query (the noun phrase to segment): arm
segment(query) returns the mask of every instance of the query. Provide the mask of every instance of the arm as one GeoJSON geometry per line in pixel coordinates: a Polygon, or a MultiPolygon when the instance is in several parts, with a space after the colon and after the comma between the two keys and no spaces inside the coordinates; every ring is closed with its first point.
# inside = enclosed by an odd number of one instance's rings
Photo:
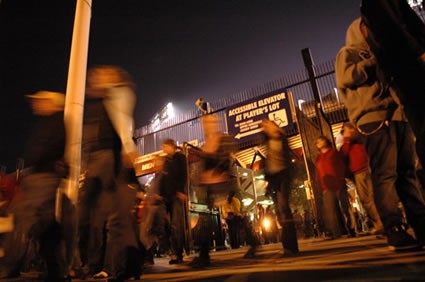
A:
{"type": "Polygon", "coordinates": [[[136,146],[133,139],[134,125],[133,114],[135,106],[136,97],[131,88],[123,86],[125,87],[113,87],[108,90],[107,97],[103,100],[107,112],[116,131],[120,138],[122,145],[122,150],[125,155],[130,157],[130,161],[138,155],[136,146]]]}
{"type": "Polygon", "coordinates": [[[373,76],[376,70],[376,58],[370,51],[369,54],[364,53],[363,56],[357,55],[361,53],[353,49],[346,48],[342,48],[338,53],[336,58],[335,69],[337,88],[354,88],[364,84],[373,76]]]}

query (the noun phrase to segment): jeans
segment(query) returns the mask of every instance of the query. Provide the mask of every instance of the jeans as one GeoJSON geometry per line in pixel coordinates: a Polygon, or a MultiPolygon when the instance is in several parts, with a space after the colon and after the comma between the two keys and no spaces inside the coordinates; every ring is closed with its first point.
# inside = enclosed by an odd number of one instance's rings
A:
{"type": "Polygon", "coordinates": [[[182,257],[184,248],[185,240],[185,226],[186,220],[185,203],[179,199],[175,198],[172,203],[170,210],[171,210],[170,217],[171,228],[170,241],[170,246],[172,254],[178,257],[182,257]]]}
{"type": "Polygon", "coordinates": [[[273,200],[274,200],[276,213],[279,223],[282,227],[281,241],[284,249],[286,249],[296,254],[299,251],[298,246],[297,236],[295,224],[292,213],[289,203],[290,191],[291,185],[292,173],[291,169],[287,169],[277,174],[271,175],[267,175],[267,179],[269,183],[268,189],[272,190],[273,200]]]}
{"type": "Polygon", "coordinates": [[[374,134],[366,136],[365,144],[370,158],[370,163],[374,188],[375,203],[385,229],[388,230],[395,226],[403,223],[403,217],[399,207],[400,200],[403,205],[409,225],[413,228],[418,239],[425,242],[425,201],[419,185],[416,173],[416,163],[417,157],[415,149],[414,136],[410,125],[406,122],[402,122],[392,121],[388,126],[384,126],[374,134]]]}

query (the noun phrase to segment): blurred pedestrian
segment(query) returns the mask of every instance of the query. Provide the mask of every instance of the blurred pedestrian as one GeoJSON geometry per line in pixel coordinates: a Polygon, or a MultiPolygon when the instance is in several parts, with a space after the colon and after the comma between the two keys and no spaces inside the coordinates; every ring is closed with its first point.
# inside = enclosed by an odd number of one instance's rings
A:
{"type": "Polygon", "coordinates": [[[417,158],[413,132],[404,112],[397,93],[385,79],[381,79],[382,75],[371,46],[373,39],[369,35],[369,31],[363,19],[359,17],[352,22],[347,30],[346,44],[338,53],[336,57],[336,80],[341,98],[347,108],[349,120],[365,137],[365,144],[370,160],[376,207],[383,222],[388,244],[391,249],[398,251],[417,249],[425,240],[425,203],[416,174],[417,166],[417,158]],[[406,212],[408,222],[415,232],[416,240],[407,231],[408,227],[398,206],[401,200],[406,212]]]}
{"type": "Polygon", "coordinates": [[[128,259],[126,252],[130,247],[136,247],[137,242],[129,218],[132,207],[131,201],[127,201],[126,198],[119,197],[128,186],[124,184],[129,180],[128,170],[132,171],[134,162],[138,154],[133,138],[134,123],[133,118],[136,97],[134,84],[129,74],[121,68],[116,66],[96,66],[88,69],[87,84],[87,89],[84,112],[82,169],[85,173],[84,185],[80,192],[80,213],[79,217],[80,239],[79,244],[82,263],[88,267],[88,275],[97,278],[107,278],[111,276],[120,276],[124,271],[124,266],[128,259]]]}
{"type": "Polygon", "coordinates": [[[266,137],[266,141],[267,153],[265,163],[265,169],[266,179],[268,182],[267,193],[271,195],[274,201],[278,221],[282,227],[281,242],[283,247],[284,255],[294,255],[299,252],[298,243],[295,225],[289,202],[291,187],[294,175],[294,170],[292,165],[287,137],[282,128],[277,125],[274,121],[264,119],[261,124],[266,137]]]}
{"type": "Polygon", "coordinates": [[[326,239],[335,239],[341,237],[342,231],[340,224],[340,214],[343,218],[343,227],[346,231],[348,235],[352,237],[356,236],[355,229],[354,216],[351,209],[345,180],[346,172],[346,166],[342,154],[333,147],[331,142],[326,136],[319,136],[316,140],[316,146],[319,151],[316,161],[316,181],[320,190],[321,190],[323,199],[322,210],[324,217],[326,239]]]}
{"type": "Polygon", "coordinates": [[[144,209],[139,226],[139,239],[143,246],[143,251],[144,265],[150,265],[154,264],[154,255],[158,252],[157,248],[169,250],[170,235],[169,228],[170,221],[167,213],[166,196],[167,182],[164,168],[165,158],[158,155],[153,157],[154,171],[153,177],[146,189],[146,194],[144,200],[144,209]]]}
{"type": "Polygon", "coordinates": [[[169,262],[171,264],[179,264],[183,262],[183,257],[185,241],[186,216],[187,218],[186,209],[187,196],[186,194],[187,172],[187,164],[185,155],[178,148],[175,140],[169,138],[162,141],[162,150],[165,154],[165,161],[163,171],[166,180],[165,199],[167,210],[170,220],[170,244],[171,258],[169,262]]]}
{"type": "Polygon", "coordinates": [[[384,231],[384,227],[375,204],[373,184],[372,181],[371,170],[369,164],[369,157],[365,146],[357,129],[349,122],[344,122],[343,129],[344,142],[340,150],[345,157],[350,174],[350,178],[354,179],[356,189],[362,205],[373,222],[373,227],[368,231],[372,234],[382,234],[384,231]]]}
{"type": "MultiPolygon", "coordinates": [[[[232,173],[232,155],[236,150],[236,144],[233,137],[220,131],[218,125],[218,116],[213,114],[209,114],[202,117],[202,122],[205,141],[200,150],[194,150],[193,153],[198,155],[201,159],[202,165],[202,170],[199,176],[199,182],[200,188],[197,192],[197,197],[199,202],[205,204],[211,209],[220,207],[227,198],[230,191],[237,191],[237,184],[235,176],[232,173]]],[[[210,260],[209,251],[212,243],[213,225],[212,218],[207,214],[204,213],[199,215],[199,219],[198,223],[201,231],[199,235],[199,255],[189,264],[194,267],[204,267],[210,265],[210,260]]],[[[257,241],[252,232],[248,232],[247,237],[248,244],[251,246],[248,252],[250,257],[254,256],[257,245],[257,241]]]]}
{"type": "Polygon", "coordinates": [[[47,273],[43,273],[43,278],[53,281],[62,281],[67,279],[67,270],[66,259],[64,255],[64,241],[63,226],[56,220],[55,213],[56,193],[62,179],[67,177],[68,170],[63,158],[65,146],[64,107],[65,101],[65,95],[60,93],[48,91],[40,91],[32,95],[27,95],[33,112],[38,118],[37,123],[32,132],[28,141],[25,159],[28,167],[27,172],[20,182],[20,192],[13,198],[7,212],[14,215],[14,232],[4,234],[3,243],[5,255],[0,261],[0,278],[7,278],[18,277],[23,269],[23,264],[30,241],[38,242],[40,255],[47,267],[47,273]]]}
{"type": "Polygon", "coordinates": [[[241,203],[239,199],[235,196],[236,194],[234,190],[230,191],[227,199],[221,207],[222,215],[227,224],[229,237],[230,241],[230,245],[232,249],[236,249],[240,247],[241,217],[241,203]]]}

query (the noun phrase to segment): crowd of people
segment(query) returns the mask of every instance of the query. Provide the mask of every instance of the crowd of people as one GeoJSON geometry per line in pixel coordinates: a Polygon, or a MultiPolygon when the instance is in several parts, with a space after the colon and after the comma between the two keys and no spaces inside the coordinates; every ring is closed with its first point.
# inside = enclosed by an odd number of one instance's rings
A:
{"type": "MultiPolygon", "coordinates": [[[[77,205],[73,205],[65,194],[58,198],[58,190],[69,175],[69,164],[65,160],[66,134],[64,119],[65,94],[42,90],[27,97],[33,113],[40,118],[29,139],[26,155],[27,168],[19,183],[19,192],[1,210],[2,214],[13,214],[13,231],[1,234],[0,278],[16,277],[27,267],[30,259],[39,258],[42,262],[39,267],[45,278],[52,281],[68,280],[73,277],[127,279],[140,277],[144,266],[154,263],[154,256],[168,254],[170,264],[182,264],[188,242],[188,159],[174,139],[162,139],[162,153],[154,157],[154,173],[149,185],[143,186],[137,178],[134,165],[139,153],[133,137],[136,88],[130,74],[119,66],[93,66],[88,70],[82,133],[82,182],[77,205]]],[[[388,62],[388,56],[398,50],[415,54],[415,61],[402,67],[423,70],[425,54],[423,23],[406,17],[415,17],[401,1],[394,0],[393,7],[384,1],[363,0],[360,16],[347,28],[346,43],[337,53],[335,65],[336,81],[340,96],[347,109],[348,117],[341,130],[342,142],[337,146],[332,138],[323,135],[314,140],[318,153],[315,163],[315,184],[320,194],[317,210],[321,217],[314,223],[309,210],[302,217],[297,209],[291,209],[290,198],[294,175],[287,135],[283,128],[266,118],[261,123],[266,151],[264,170],[267,183],[266,194],[274,203],[261,215],[274,225],[264,230],[265,242],[281,242],[283,257],[299,255],[299,238],[323,235],[326,240],[335,240],[343,236],[354,237],[360,233],[347,187],[348,180],[353,183],[365,212],[370,220],[366,232],[386,239],[389,247],[396,251],[420,250],[425,244],[425,203],[423,185],[418,177],[423,161],[423,116],[411,100],[414,90],[409,83],[413,83],[388,62]],[[397,29],[398,41],[382,29],[378,21],[403,25],[403,29],[397,29]],[[380,6],[383,12],[377,20],[373,13],[380,6]],[[399,39],[409,38],[408,46],[399,39]]],[[[236,249],[245,243],[250,247],[243,257],[254,258],[261,240],[242,206],[236,178],[233,172],[233,154],[238,150],[233,136],[219,130],[219,120],[201,97],[196,103],[201,113],[204,143],[189,153],[199,159],[200,170],[197,178],[196,200],[211,210],[219,209],[226,226],[231,248],[236,249]]],[[[200,213],[194,240],[197,256],[188,264],[195,268],[209,266],[214,232],[212,217],[207,213],[200,213]]]]}

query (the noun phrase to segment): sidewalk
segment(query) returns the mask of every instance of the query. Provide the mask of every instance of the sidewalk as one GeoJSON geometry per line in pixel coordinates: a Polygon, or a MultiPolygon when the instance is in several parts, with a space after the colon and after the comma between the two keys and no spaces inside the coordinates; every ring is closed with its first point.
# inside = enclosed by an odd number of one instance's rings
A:
{"type": "MultiPolygon", "coordinates": [[[[221,281],[232,282],[299,281],[425,281],[425,250],[413,252],[403,252],[397,253],[388,249],[385,239],[379,239],[374,236],[365,236],[353,238],[345,238],[329,241],[317,238],[299,240],[300,253],[292,257],[282,257],[282,247],[280,243],[259,246],[256,259],[244,259],[243,256],[249,247],[243,247],[236,250],[227,250],[215,252],[211,252],[211,265],[202,269],[193,269],[187,264],[193,259],[194,255],[184,257],[184,263],[179,265],[168,265],[169,257],[155,258],[155,265],[145,268],[143,274],[138,281],[197,281],[216,282],[221,281]]],[[[88,279],[84,280],[74,279],[73,282],[90,281],[109,281],[106,279],[88,279]]],[[[26,281],[41,281],[25,278],[10,280],[0,280],[21,282],[26,281]]]]}
{"type": "MultiPolygon", "coordinates": [[[[354,238],[346,238],[330,241],[326,241],[322,239],[305,239],[299,241],[300,251],[298,256],[286,258],[282,257],[282,245],[274,244],[260,246],[257,257],[253,259],[243,259],[243,254],[247,251],[246,247],[236,250],[228,250],[211,253],[211,265],[204,269],[193,270],[186,263],[181,265],[168,265],[168,258],[160,258],[155,260],[155,265],[146,269],[140,281],[251,281],[259,282],[264,281],[425,281],[425,250],[413,252],[396,253],[388,249],[385,239],[378,239],[374,235],[354,238]]],[[[194,256],[185,257],[185,262],[189,262],[194,256]]]]}

